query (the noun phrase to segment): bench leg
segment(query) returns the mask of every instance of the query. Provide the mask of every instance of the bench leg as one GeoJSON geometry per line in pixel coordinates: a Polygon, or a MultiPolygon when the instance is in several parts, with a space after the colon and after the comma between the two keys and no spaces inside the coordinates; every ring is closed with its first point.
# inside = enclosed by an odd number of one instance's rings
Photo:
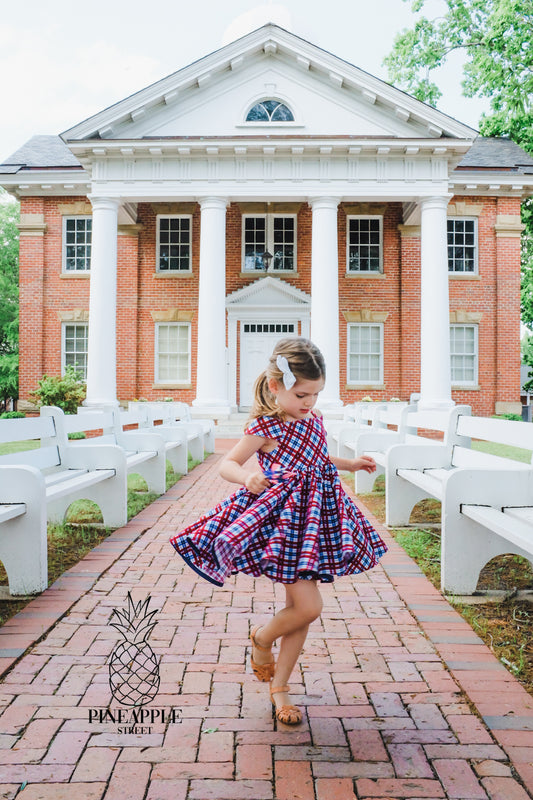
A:
{"type": "Polygon", "coordinates": [[[409,524],[411,513],[415,505],[422,500],[428,497],[427,493],[397,475],[395,471],[388,470],[386,477],[386,525],[391,526],[400,526],[409,524]]]}
{"type": "Polygon", "coordinates": [[[369,493],[373,490],[376,479],[385,472],[384,468],[377,464],[377,470],[373,473],[368,473],[363,470],[358,470],[355,474],[355,493],[360,494],[369,493]]]}
{"type": "Polygon", "coordinates": [[[188,449],[192,457],[196,461],[203,462],[204,458],[204,451],[203,434],[198,436],[197,436],[188,442],[188,449]]]}
{"type": "Polygon", "coordinates": [[[204,442],[203,446],[205,451],[210,454],[215,452],[215,439],[214,428],[204,434],[204,442]]]}
{"type": "Polygon", "coordinates": [[[48,503],[47,510],[47,516],[50,523],[63,524],[70,506],[78,500],[88,500],[94,502],[99,508],[102,514],[104,525],[114,529],[124,526],[127,522],[127,474],[123,470],[114,476],[94,485],[69,494],[48,503]]]}
{"type": "Polygon", "coordinates": [[[4,522],[0,527],[0,557],[7,573],[10,594],[15,596],[36,594],[46,590],[48,583],[47,556],[47,536],[45,486],[43,478],[39,471],[30,467],[11,466],[2,470],[0,482],[3,502],[26,502],[26,513],[19,517],[4,522]]]}
{"type": "Polygon", "coordinates": [[[162,450],[156,456],[142,463],[137,464],[128,471],[131,474],[139,474],[143,477],[147,484],[149,491],[154,492],[160,495],[166,492],[166,453],[162,450]]]}
{"type": "Polygon", "coordinates": [[[166,458],[170,463],[175,473],[178,473],[185,476],[188,472],[188,453],[187,444],[186,440],[174,447],[169,448],[166,452],[166,458]]]}
{"type": "Polygon", "coordinates": [[[457,505],[455,510],[443,511],[443,519],[441,539],[441,590],[450,594],[469,595],[475,592],[481,570],[495,556],[511,551],[509,543],[505,544],[503,540],[480,525],[461,514],[457,505]]]}

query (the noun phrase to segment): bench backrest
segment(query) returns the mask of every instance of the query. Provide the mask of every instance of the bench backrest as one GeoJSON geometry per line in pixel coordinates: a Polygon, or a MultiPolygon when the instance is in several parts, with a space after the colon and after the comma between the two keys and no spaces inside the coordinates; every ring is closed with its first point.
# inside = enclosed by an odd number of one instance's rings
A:
{"type": "Polygon", "coordinates": [[[25,442],[31,448],[5,454],[0,456],[0,465],[31,465],[43,470],[59,466],[61,461],[58,439],[56,433],[56,427],[52,418],[31,417],[27,418],[0,420],[0,443],[20,443],[23,447],[25,442]]]}
{"type": "Polygon", "coordinates": [[[435,441],[431,438],[416,435],[415,431],[431,431],[443,435],[441,439],[442,443],[448,446],[458,444],[466,447],[470,447],[470,438],[457,429],[459,416],[468,417],[471,412],[470,406],[456,406],[447,410],[439,410],[435,409],[408,411],[405,420],[406,432],[405,443],[425,443],[421,440],[425,438],[430,442],[435,441]]]}
{"type": "MultiPolygon", "coordinates": [[[[524,449],[532,452],[530,463],[533,463],[533,426],[531,423],[501,419],[459,415],[457,422],[457,431],[459,435],[470,438],[524,449]]],[[[497,466],[500,461],[502,468],[514,468],[523,462],[477,451],[462,452],[462,448],[456,448],[454,452],[453,461],[454,466],[497,466]]]]}
{"type": "MultiPolygon", "coordinates": [[[[400,402],[396,402],[382,405],[378,413],[377,421],[379,422],[379,426],[387,428],[391,425],[396,426],[398,433],[404,433],[407,428],[408,414],[416,412],[416,404],[409,404],[400,402]]],[[[414,429],[410,432],[415,433],[414,429]]]]}

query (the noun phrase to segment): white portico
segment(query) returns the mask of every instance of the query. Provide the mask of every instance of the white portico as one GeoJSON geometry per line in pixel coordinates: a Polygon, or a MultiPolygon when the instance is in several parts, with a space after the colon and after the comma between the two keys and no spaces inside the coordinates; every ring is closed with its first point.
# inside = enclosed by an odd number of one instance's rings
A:
{"type": "MultiPolygon", "coordinates": [[[[88,405],[117,402],[117,237],[136,227],[138,207],[185,204],[199,209],[199,236],[186,241],[192,266],[176,274],[168,289],[167,319],[188,313],[191,322],[189,359],[195,408],[218,417],[250,402],[252,374],[258,374],[276,338],[285,335],[310,335],[325,355],[328,379],[320,400],[322,409],[339,408],[346,366],[340,327],[342,291],[339,281],[346,258],[339,244],[339,209],[343,206],[394,204],[404,210],[400,223],[421,235],[420,296],[420,386],[422,406],[443,408],[451,404],[448,273],[446,246],[447,205],[452,194],[452,173],[476,137],[471,129],[276,26],[269,24],[68,130],[62,138],[83,168],[66,188],[65,175],[47,175],[48,192],[89,196],[92,206],[92,249],[88,352],[88,405]],[[310,231],[295,229],[289,246],[280,231],[268,232],[241,248],[252,247],[252,261],[273,246],[274,259],[266,275],[244,255],[240,263],[235,228],[228,228],[228,209],[233,205],[248,209],[297,206],[311,209],[310,231]],[[192,297],[191,285],[197,293],[197,308],[182,311],[182,299],[192,297]],[[276,263],[278,247],[290,254],[288,265],[276,263]]],[[[277,215],[254,211],[268,228],[277,215]]],[[[372,296],[356,306],[372,312],[372,296]]]]}

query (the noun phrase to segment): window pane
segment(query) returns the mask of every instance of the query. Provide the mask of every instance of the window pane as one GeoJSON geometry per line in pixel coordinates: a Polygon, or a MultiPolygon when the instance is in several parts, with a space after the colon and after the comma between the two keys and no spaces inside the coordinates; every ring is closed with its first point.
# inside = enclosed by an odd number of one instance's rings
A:
{"type": "Polygon", "coordinates": [[[88,324],[69,324],[63,326],[63,345],[64,359],[62,367],[64,372],[68,366],[73,366],[80,375],[81,379],[85,380],[87,373],[88,331],[88,324]]]}
{"type": "Polygon", "coordinates": [[[192,262],[190,246],[190,217],[162,217],[158,219],[159,229],[159,243],[158,266],[159,271],[192,271],[192,262]]]}
{"type": "Polygon", "coordinates": [[[189,326],[190,325],[178,323],[174,324],[160,324],[157,328],[157,369],[156,380],[163,382],[188,382],[190,378],[189,326]]]}
{"type": "Polygon", "coordinates": [[[348,218],[348,271],[379,272],[381,268],[381,218],[348,218]]]}
{"type": "Polygon", "coordinates": [[[372,325],[362,324],[360,325],[350,325],[348,333],[348,381],[355,383],[376,383],[381,380],[383,355],[382,350],[381,325],[372,325]]]}
{"type": "Polygon", "coordinates": [[[457,325],[451,325],[450,330],[451,372],[452,383],[459,384],[476,383],[478,353],[477,355],[476,327],[472,325],[465,326],[457,325]]]}
{"type": "Polygon", "coordinates": [[[90,247],[92,223],[91,218],[81,217],[65,219],[64,252],[64,269],[67,271],[86,271],[90,269],[91,247],[90,247]]]}
{"type": "Polygon", "coordinates": [[[448,219],[447,224],[448,258],[448,267],[450,272],[469,273],[475,272],[477,243],[476,240],[476,225],[474,220],[448,219]]]}

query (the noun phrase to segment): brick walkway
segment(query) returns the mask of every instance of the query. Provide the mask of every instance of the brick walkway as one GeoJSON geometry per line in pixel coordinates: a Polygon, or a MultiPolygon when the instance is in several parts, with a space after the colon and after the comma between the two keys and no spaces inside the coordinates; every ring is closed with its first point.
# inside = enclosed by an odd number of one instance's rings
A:
{"type": "MultiPolygon", "coordinates": [[[[221,589],[211,586],[185,567],[168,544],[168,536],[228,493],[228,485],[218,478],[216,453],[125,527],[114,534],[0,630],[0,666],[5,671],[0,690],[0,797],[27,800],[288,800],[340,800],[450,798],[457,800],[522,800],[533,797],[533,698],[527,694],[399,547],[382,531],[391,548],[378,569],[323,587],[324,609],[321,621],[313,624],[300,665],[291,679],[295,698],[306,711],[304,724],[295,730],[274,722],[266,685],[255,680],[249,667],[248,628],[283,605],[283,589],[267,580],[238,576],[221,589]],[[150,608],[158,610],[150,644],[161,659],[159,695],[146,707],[142,730],[118,719],[119,704],[110,697],[108,660],[119,635],[109,624],[113,608],[125,609],[128,590],[136,601],[152,596],[150,608]],[[104,716],[110,704],[116,718],[104,716]]],[[[232,443],[219,440],[218,452],[232,443]]]]}

